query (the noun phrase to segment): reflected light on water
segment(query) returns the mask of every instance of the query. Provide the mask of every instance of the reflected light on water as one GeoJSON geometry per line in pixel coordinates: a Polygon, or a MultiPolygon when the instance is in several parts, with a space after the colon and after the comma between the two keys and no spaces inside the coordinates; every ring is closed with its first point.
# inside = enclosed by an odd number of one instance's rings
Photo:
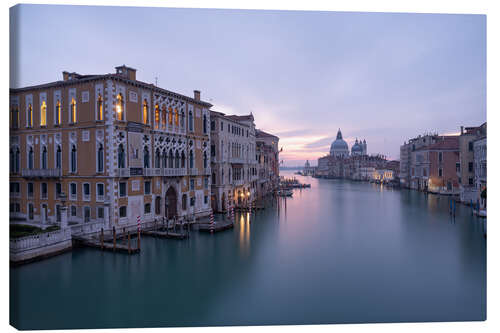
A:
{"type": "Polygon", "coordinates": [[[240,214],[239,225],[240,230],[239,231],[239,243],[240,249],[244,254],[248,254],[250,245],[249,237],[250,231],[250,224],[249,226],[250,219],[250,215],[248,212],[245,219],[244,214],[240,214]]]}

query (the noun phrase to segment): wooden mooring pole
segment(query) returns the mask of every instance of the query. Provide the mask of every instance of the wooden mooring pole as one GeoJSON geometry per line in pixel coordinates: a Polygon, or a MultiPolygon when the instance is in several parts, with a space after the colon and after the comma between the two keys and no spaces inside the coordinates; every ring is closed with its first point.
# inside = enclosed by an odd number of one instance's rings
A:
{"type": "Polygon", "coordinates": [[[139,227],[138,230],[138,242],[137,247],[140,251],[141,243],[141,232],[139,227]]]}
{"type": "Polygon", "coordinates": [[[116,230],[114,225],[113,227],[113,251],[117,250],[116,249],[116,230]]]}
{"type": "Polygon", "coordinates": [[[101,228],[101,235],[100,239],[101,243],[101,250],[103,250],[104,246],[104,239],[103,228],[101,228]]]}
{"type": "Polygon", "coordinates": [[[128,232],[128,253],[130,254],[131,253],[130,240],[130,232],[128,232]]]}

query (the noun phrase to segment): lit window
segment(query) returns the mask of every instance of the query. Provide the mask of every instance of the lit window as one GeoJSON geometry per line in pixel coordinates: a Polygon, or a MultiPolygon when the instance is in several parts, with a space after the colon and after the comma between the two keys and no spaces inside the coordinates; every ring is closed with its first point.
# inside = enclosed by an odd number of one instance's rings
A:
{"type": "Polygon", "coordinates": [[[158,104],[156,104],[155,107],[155,129],[159,129],[160,117],[160,112],[158,104]]]}
{"type": "Polygon", "coordinates": [[[166,124],[167,112],[165,105],[163,105],[162,110],[162,128],[164,129],[166,128],[166,124]]]}
{"type": "Polygon", "coordinates": [[[27,123],[27,127],[33,127],[33,116],[32,105],[30,104],[29,103],[28,108],[27,123]]]}
{"type": "Polygon", "coordinates": [[[121,120],[120,121],[124,120],[124,115],[123,102],[123,98],[121,93],[119,93],[116,98],[117,98],[116,110],[117,116],[117,120],[121,120]]]}
{"type": "Polygon", "coordinates": [[[169,107],[168,120],[169,124],[172,125],[173,121],[173,112],[172,107],[169,107]]]}
{"type": "Polygon", "coordinates": [[[103,100],[101,94],[98,94],[97,103],[97,119],[98,121],[102,121],[103,119],[103,100]]]}
{"type": "Polygon", "coordinates": [[[71,102],[71,106],[70,110],[71,114],[70,113],[71,120],[70,122],[72,123],[76,123],[76,102],[74,98],[72,98],[71,102]]]}
{"type": "Polygon", "coordinates": [[[179,126],[179,115],[178,110],[179,109],[175,108],[175,125],[178,126],[179,126]]]}
{"type": "Polygon", "coordinates": [[[148,123],[148,105],[146,99],[144,99],[143,106],[143,123],[146,124],[148,123]]]}
{"type": "Polygon", "coordinates": [[[47,122],[47,114],[46,110],[47,110],[46,102],[44,100],[41,105],[40,112],[40,126],[46,126],[47,122]]]}
{"type": "Polygon", "coordinates": [[[56,125],[60,125],[61,123],[61,104],[59,100],[57,100],[56,104],[56,108],[55,123],[56,125]]]}

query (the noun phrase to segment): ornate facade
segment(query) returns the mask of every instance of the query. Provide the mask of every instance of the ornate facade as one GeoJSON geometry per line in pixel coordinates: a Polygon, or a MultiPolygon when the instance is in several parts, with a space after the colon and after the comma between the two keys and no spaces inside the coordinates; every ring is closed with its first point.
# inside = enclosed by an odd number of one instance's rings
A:
{"type": "Polygon", "coordinates": [[[200,91],[195,91],[192,98],[136,80],[136,69],[119,65],[115,74],[91,75],[63,72],[63,80],[41,85],[10,90],[10,176],[11,198],[10,213],[11,219],[25,219],[29,222],[56,223],[61,220],[61,206],[68,206],[68,223],[103,222],[106,227],[136,223],[137,218],[148,220],[164,216],[169,217],[203,216],[210,214],[210,129],[210,104],[200,100],[200,91]]]}

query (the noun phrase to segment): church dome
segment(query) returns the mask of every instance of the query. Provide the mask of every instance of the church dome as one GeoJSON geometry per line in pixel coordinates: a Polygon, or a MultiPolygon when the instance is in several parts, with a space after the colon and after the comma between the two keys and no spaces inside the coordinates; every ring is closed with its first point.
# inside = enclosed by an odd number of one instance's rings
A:
{"type": "Polygon", "coordinates": [[[363,148],[360,142],[356,139],[355,143],[351,149],[352,154],[362,154],[363,152],[363,148]]]}
{"type": "Polygon", "coordinates": [[[343,156],[348,156],[349,154],[349,149],[346,141],[343,140],[341,131],[339,128],[336,139],[331,145],[330,151],[330,155],[338,157],[343,156]]]}

